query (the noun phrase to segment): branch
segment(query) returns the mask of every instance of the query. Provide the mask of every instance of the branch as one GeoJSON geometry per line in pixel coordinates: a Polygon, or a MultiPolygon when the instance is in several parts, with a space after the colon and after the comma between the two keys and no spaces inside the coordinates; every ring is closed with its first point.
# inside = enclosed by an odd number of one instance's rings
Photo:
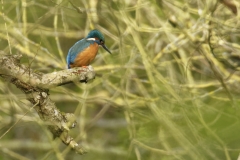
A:
{"type": "Polygon", "coordinates": [[[50,73],[48,74],[36,73],[32,70],[24,65],[20,65],[20,60],[21,56],[17,55],[0,55],[0,65],[1,63],[0,71],[0,75],[4,80],[14,84],[14,85],[25,93],[28,100],[34,105],[36,105],[34,108],[38,114],[41,119],[49,124],[48,128],[52,132],[53,136],[61,139],[64,144],[68,145],[79,154],[83,154],[86,153],[85,149],[79,144],[73,140],[73,138],[68,135],[69,130],[75,127],[76,123],[74,114],[61,112],[56,108],[55,103],[51,101],[48,93],[48,89],[57,86],[62,85],[66,83],[70,83],[74,81],[81,81],[86,82],[94,78],[95,73],[92,67],[90,66],[86,68],[77,68],[50,73]]]}
{"type": "Polygon", "coordinates": [[[220,0],[221,4],[222,3],[227,7],[236,15],[237,15],[237,7],[235,3],[234,5],[234,1],[230,0],[220,0]]]}
{"type": "Polygon", "coordinates": [[[21,55],[7,56],[0,55],[0,62],[1,66],[0,70],[0,74],[3,74],[11,76],[16,78],[22,81],[22,82],[30,84],[31,86],[43,88],[47,89],[58,86],[75,81],[87,82],[95,77],[95,73],[92,66],[88,66],[87,68],[76,68],[59,71],[47,74],[36,73],[26,66],[20,65],[20,61],[21,55]]]}

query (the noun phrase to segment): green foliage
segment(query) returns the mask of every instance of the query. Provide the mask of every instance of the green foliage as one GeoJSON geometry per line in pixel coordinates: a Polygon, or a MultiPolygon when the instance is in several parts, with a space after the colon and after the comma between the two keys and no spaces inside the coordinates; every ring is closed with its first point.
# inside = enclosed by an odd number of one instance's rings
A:
{"type": "MultiPolygon", "coordinates": [[[[50,90],[50,96],[61,111],[75,113],[78,123],[77,127],[70,131],[73,137],[89,148],[87,155],[81,156],[66,148],[58,139],[54,139],[33,109],[12,129],[0,140],[0,159],[105,159],[169,160],[174,159],[188,160],[197,159],[237,159],[240,151],[239,136],[240,124],[239,115],[239,73],[235,72],[238,68],[240,51],[239,40],[239,16],[234,14],[232,6],[222,1],[194,0],[190,1],[184,0],[173,1],[169,0],[121,0],[99,1],[91,0],[87,1],[49,0],[34,1],[24,0],[1,0],[0,19],[0,50],[5,54],[23,54],[22,63],[39,72],[47,73],[66,68],[66,56],[69,48],[78,40],[86,36],[89,31],[95,28],[101,31],[105,38],[105,43],[113,54],[109,55],[104,49],[100,48],[99,53],[92,65],[97,73],[96,79],[86,84],[70,84],[50,90]]],[[[30,109],[31,105],[26,100],[24,95],[15,87],[0,80],[0,122],[0,136],[30,109]]],[[[231,3],[239,6],[239,2],[235,1],[231,3]]]]}

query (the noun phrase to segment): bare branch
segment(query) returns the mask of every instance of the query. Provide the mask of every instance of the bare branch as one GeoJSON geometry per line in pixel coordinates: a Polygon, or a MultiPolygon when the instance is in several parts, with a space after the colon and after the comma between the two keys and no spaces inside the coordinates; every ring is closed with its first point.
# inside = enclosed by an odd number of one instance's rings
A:
{"type": "Polygon", "coordinates": [[[19,64],[19,59],[22,57],[18,55],[14,55],[13,57],[7,56],[0,56],[0,62],[1,66],[0,70],[0,74],[3,74],[7,76],[11,76],[18,79],[22,82],[29,84],[32,86],[47,89],[58,86],[75,81],[87,82],[95,77],[95,73],[92,66],[89,66],[85,68],[76,68],[63,70],[47,74],[35,73],[29,68],[25,66],[19,64]]]}
{"type": "Polygon", "coordinates": [[[21,56],[15,55],[16,56],[8,55],[0,55],[0,62],[1,66],[0,71],[0,75],[3,79],[12,83],[18,88],[22,90],[26,94],[27,98],[33,105],[37,104],[34,108],[38,114],[41,119],[49,124],[48,128],[52,133],[54,137],[59,137],[64,144],[68,145],[79,154],[83,154],[87,152],[82,146],[73,140],[73,138],[68,135],[69,130],[75,127],[76,123],[74,114],[60,112],[55,105],[51,100],[48,93],[48,89],[52,87],[61,85],[75,81],[82,81],[86,82],[91,79],[93,79],[95,74],[92,67],[82,68],[78,68],[45,74],[34,73],[32,70],[25,66],[20,64],[20,60],[21,56]]]}
{"type": "Polygon", "coordinates": [[[234,5],[234,1],[230,0],[220,0],[221,4],[222,3],[227,7],[236,15],[237,15],[237,7],[235,3],[234,5]]]}

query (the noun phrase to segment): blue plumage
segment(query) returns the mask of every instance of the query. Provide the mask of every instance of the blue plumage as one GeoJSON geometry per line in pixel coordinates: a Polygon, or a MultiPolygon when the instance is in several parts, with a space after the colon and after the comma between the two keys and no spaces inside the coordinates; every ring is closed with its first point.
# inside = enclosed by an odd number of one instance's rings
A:
{"type": "Polygon", "coordinates": [[[70,68],[70,64],[73,64],[75,59],[79,53],[80,53],[85,49],[91,45],[89,44],[93,44],[94,42],[95,41],[90,41],[84,38],[85,39],[82,39],[75,43],[69,50],[67,57],[67,61],[68,69],[70,68]]]}

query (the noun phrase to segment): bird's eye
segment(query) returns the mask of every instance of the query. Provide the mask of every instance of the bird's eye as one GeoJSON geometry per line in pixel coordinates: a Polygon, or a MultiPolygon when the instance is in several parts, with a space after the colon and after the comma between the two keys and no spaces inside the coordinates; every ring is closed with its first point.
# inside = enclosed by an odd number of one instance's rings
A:
{"type": "Polygon", "coordinates": [[[103,39],[102,41],[101,39],[100,42],[103,46],[104,42],[103,39]]]}

